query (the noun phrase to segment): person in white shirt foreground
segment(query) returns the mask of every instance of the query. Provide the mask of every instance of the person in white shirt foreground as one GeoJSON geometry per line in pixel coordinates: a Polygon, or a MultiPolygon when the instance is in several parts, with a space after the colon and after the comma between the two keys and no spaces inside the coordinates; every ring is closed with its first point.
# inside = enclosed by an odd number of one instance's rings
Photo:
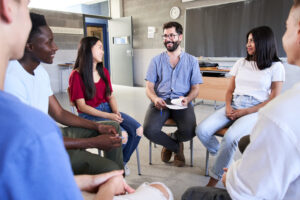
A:
{"type": "MultiPolygon", "coordinates": [[[[300,109],[300,81],[292,88],[276,98],[259,111],[258,121],[250,135],[251,142],[244,152],[241,159],[232,164],[223,176],[222,180],[227,190],[217,188],[203,187],[196,187],[190,188],[182,195],[182,200],[201,199],[236,199],[240,200],[259,199],[300,199],[300,136],[300,125],[299,121],[300,109]]],[[[283,45],[286,52],[289,63],[300,66],[300,0],[295,0],[286,23],[286,31],[282,39],[283,45]]]]}

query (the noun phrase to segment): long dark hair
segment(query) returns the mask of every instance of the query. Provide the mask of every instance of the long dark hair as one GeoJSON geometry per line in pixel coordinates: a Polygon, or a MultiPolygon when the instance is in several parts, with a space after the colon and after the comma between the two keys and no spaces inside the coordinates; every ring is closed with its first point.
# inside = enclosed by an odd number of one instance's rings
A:
{"type": "MultiPolygon", "coordinates": [[[[81,39],[75,64],[74,69],[78,69],[79,73],[80,74],[82,79],[85,86],[85,96],[87,99],[91,99],[95,96],[96,90],[96,89],[93,78],[93,57],[91,49],[99,40],[98,38],[94,37],[85,37],[81,39]]],[[[106,88],[105,89],[105,93],[106,97],[111,95],[111,90],[103,69],[104,67],[102,62],[99,63],[98,62],[96,68],[101,78],[105,83],[106,88]]]]}
{"type": "Polygon", "coordinates": [[[271,28],[267,26],[260,26],[262,27],[257,27],[251,30],[247,33],[246,41],[248,41],[248,37],[251,33],[255,44],[255,53],[253,56],[248,54],[248,51],[247,54],[246,60],[250,61],[251,60],[257,61],[256,62],[256,64],[259,70],[262,70],[268,68],[272,65],[272,61],[273,62],[281,61],[277,55],[277,50],[274,33],[273,32],[271,28]]]}

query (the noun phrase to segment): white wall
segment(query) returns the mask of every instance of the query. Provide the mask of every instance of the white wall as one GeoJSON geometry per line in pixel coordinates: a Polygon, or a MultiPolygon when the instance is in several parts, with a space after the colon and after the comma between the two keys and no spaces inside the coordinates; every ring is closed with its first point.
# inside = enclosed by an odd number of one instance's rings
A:
{"type": "Polygon", "coordinates": [[[52,89],[54,93],[57,93],[61,91],[59,91],[61,82],[60,78],[61,72],[62,74],[62,81],[63,79],[62,86],[64,87],[62,87],[64,91],[67,89],[68,85],[68,81],[69,75],[68,70],[61,70],[61,69],[58,65],[58,64],[62,64],[67,62],[71,62],[75,61],[77,54],[77,50],[58,50],[56,53],[53,63],[54,64],[46,64],[44,63],[42,64],[48,73],[50,78],[51,84],[52,89]]]}
{"type": "Polygon", "coordinates": [[[145,78],[148,67],[150,62],[153,57],[166,50],[164,49],[134,49],[133,52],[133,71],[134,85],[137,86],[145,86],[145,78]]]}
{"type": "Polygon", "coordinates": [[[118,18],[123,17],[123,1],[121,0],[110,0],[110,14],[111,18],[118,18]]]}
{"type": "MultiPolygon", "coordinates": [[[[133,52],[133,70],[134,86],[145,86],[145,81],[144,79],[151,59],[156,55],[166,50],[165,49],[161,41],[161,48],[146,47],[144,48],[135,48],[133,52]]],[[[50,76],[51,84],[54,93],[59,92],[60,84],[60,75],[61,71],[57,64],[68,62],[75,61],[77,53],[77,50],[58,50],[55,57],[53,65],[44,65],[50,76]]],[[[300,68],[296,67],[286,64],[286,82],[284,85],[284,89],[291,87],[295,82],[300,81],[300,68]]],[[[188,7],[207,6],[221,3],[221,0],[200,0],[202,1],[197,1],[183,4],[182,9],[188,9],[188,7]]],[[[63,89],[66,89],[68,85],[68,79],[69,75],[67,70],[62,71],[63,81],[63,89]]],[[[121,0],[111,0],[111,6],[115,7],[118,11],[121,5],[122,6],[121,0]]],[[[231,65],[235,62],[223,62],[221,57],[216,60],[221,65],[231,65]]],[[[230,2],[239,1],[241,0],[226,0],[225,2],[230,2]]],[[[119,13],[120,17],[123,14],[119,13]]],[[[140,1],[136,1],[137,4],[140,1]]],[[[167,19],[161,19],[164,20],[169,20],[167,19]]]]}

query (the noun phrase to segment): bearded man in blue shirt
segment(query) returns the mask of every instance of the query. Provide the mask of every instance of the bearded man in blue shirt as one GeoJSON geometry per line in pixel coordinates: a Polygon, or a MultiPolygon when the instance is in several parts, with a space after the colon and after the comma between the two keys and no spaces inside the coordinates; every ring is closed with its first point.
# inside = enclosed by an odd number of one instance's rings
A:
{"type": "Polygon", "coordinates": [[[196,120],[193,106],[191,102],[197,97],[199,90],[199,86],[202,82],[202,78],[199,67],[198,60],[193,56],[183,51],[180,45],[183,38],[183,28],[178,22],[169,22],[163,25],[163,43],[167,50],[167,51],[156,56],[152,59],[147,72],[146,79],[146,91],[147,95],[151,101],[146,114],[144,124],[144,134],[150,141],[163,146],[161,156],[163,162],[169,162],[174,151],[175,155],[174,160],[174,166],[181,167],[185,165],[185,160],[183,152],[183,144],[182,142],[190,140],[195,136],[195,132],[196,120]],[[175,121],[178,128],[175,132],[169,135],[166,134],[161,130],[163,125],[169,117],[175,121]],[[171,100],[180,98],[181,106],[185,109],[169,109],[166,105],[171,104],[171,100]]]}

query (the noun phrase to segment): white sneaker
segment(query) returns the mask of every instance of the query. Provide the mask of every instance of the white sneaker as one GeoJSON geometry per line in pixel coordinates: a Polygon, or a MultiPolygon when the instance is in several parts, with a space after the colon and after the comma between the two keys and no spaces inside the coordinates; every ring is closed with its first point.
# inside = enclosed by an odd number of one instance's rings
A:
{"type": "Polygon", "coordinates": [[[124,166],[125,176],[129,176],[130,174],[130,169],[127,164],[125,165],[124,166]]]}

